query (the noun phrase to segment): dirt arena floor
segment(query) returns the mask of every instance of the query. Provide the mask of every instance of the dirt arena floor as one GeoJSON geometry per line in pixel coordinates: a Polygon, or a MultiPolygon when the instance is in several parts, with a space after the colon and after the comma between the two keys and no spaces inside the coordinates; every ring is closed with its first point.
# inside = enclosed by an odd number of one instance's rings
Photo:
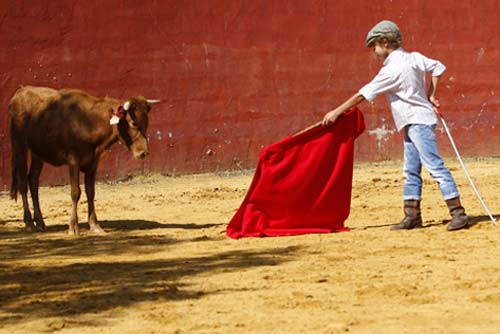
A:
{"type": "MultiPolygon", "coordinates": [[[[45,233],[27,233],[22,231],[21,201],[12,202],[5,191],[0,194],[0,333],[183,333],[395,333],[500,333],[500,228],[493,225],[475,196],[456,160],[450,158],[447,162],[459,185],[464,205],[475,224],[468,230],[446,232],[449,217],[436,185],[425,175],[423,214],[425,228],[409,231],[389,231],[389,226],[402,218],[401,200],[402,184],[401,162],[355,165],[351,214],[346,224],[353,229],[345,233],[272,238],[228,239],[225,234],[226,225],[240,204],[253,176],[252,172],[218,175],[197,175],[177,177],[142,176],[114,184],[98,184],[96,190],[97,215],[108,234],[99,236],[89,234],[86,222],[86,203],[83,195],[80,210],[82,237],[69,237],[66,232],[70,208],[69,186],[41,188],[41,203],[48,229],[45,233]]],[[[467,166],[479,190],[495,217],[500,217],[500,159],[495,159],[466,160],[467,166]]]]}

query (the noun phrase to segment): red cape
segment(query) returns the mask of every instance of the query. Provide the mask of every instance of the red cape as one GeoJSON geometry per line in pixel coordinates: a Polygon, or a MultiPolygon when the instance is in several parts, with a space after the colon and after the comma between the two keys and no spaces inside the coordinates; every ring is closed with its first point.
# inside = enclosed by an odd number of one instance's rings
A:
{"type": "Polygon", "coordinates": [[[286,138],[265,148],[260,152],[258,165],[251,185],[243,202],[227,227],[227,235],[232,238],[292,235],[312,233],[326,233],[350,230],[343,223],[349,216],[352,185],[354,140],[365,130],[364,116],[356,107],[342,116],[331,126],[314,128],[298,135],[286,138]]]}

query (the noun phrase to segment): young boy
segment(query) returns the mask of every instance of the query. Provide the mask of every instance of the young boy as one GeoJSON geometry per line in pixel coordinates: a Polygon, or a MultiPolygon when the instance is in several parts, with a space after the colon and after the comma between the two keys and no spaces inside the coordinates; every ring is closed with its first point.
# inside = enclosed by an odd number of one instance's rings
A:
{"type": "Polygon", "coordinates": [[[385,20],[375,25],[369,32],[366,39],[366,46],[372,48],[377,57],[383,61],[383,66],[373,80],[360,89],[357,93],[335,109],[327,113],[322,122],[325,126],[332,123],[347,110],[365,100],[373,101],[378,94],[385,93],[389,102],[396,127],[398,131],[404,129],[404,173],[405,179],[403,199],[404,203],[404,219],[398,224],[391,226],[391,230],[410,229],[421,227],[422,223],[420,207],[422,186],[421,169],[422,165],[428,170],[434,180],[438,182],[442,195],[449,209],[452,219],[447,227],[449,231],[465,228],[469,225],[469,219],[459,199],[459,193],[453,178],[443,161],[438,152],[435,131],[437,117],[434,108],[439,107],[439,102],[435,96],[440,77],[446,68],[441,62],[428,58],[417,52],[407,52],[401,47],[403,40],[398,26],[393,22],[385,20]],[[426,95],[425,80],[426,72],[431,72],[432,78],[426,95]]]}

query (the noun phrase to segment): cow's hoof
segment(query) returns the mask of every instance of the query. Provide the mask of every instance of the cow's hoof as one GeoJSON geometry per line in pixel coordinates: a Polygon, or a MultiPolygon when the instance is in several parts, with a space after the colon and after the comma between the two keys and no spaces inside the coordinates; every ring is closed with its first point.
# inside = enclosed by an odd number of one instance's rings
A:
{"type": "Polygon", "coordinates": [[[71,229],[71,227],[68,231],[68,235],[71,236],[78,236],[80,235],[79,230],[71,229]]]}
{"type": "Polygon", "coordinates": [[[35,217],[36,229],[37,231],[41,232],[45,231],[46,226],[43,219],[35,217]]]}
{"type": "Polygon", "coordinates": [[[25,231],[28,232],[37,232],[37,229],[33,223],[29,223],[28,225],[28,222],[25,226],[25,231]]]}
{"type": "Polygon", "coordinates": [[[101,227],[97,226],[98,227],[91,227],[90,229],[90,233],[95,234],[106,234],[106,233],[101,227]]]}

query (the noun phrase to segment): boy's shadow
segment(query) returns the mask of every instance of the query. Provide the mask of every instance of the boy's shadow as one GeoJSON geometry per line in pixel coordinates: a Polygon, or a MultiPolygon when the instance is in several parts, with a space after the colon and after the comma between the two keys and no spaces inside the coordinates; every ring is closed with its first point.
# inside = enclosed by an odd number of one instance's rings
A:
{"type": "MultiPolygon", "coordinates": [[[[474,216],[469,215],[470,222],[468,226],[466,227],[468,228],[472,227],[480,223],[485,222],[492,222],[489,216],[488,215],[484,215],[474,216]]],[[[446,225],[450,223],[452,221],[449,219],[445,219],[440,222],[428,224],[423,226],[423,228],[427,228],[429,227],[446,225]]],[[[498,215],[492,215],[496,222],[500,217],[500,214],[496,214],[498,215]]]]}
{"type": "MultiPolygon", "coordinates": [[[[489,215],[471,216],[469,215],[470,222],[467,228],[469,228],[483,222],[491,222],[489,215]]],[[[451,220],[449,219],[445,219],[439,222],[434,222],[425,224],[420,228],[428,228],[438,226],[443,226],[449,224],[451,220]]],[[[362,227],[352,228],[352,230],[364,230],[376,228],[388,228],[396,223],[393,224],[389,224],[371,225],[362,227]]],[[[500,214],[493,215],[493,217],[496,221],[500,218],[500,214]]]]}

